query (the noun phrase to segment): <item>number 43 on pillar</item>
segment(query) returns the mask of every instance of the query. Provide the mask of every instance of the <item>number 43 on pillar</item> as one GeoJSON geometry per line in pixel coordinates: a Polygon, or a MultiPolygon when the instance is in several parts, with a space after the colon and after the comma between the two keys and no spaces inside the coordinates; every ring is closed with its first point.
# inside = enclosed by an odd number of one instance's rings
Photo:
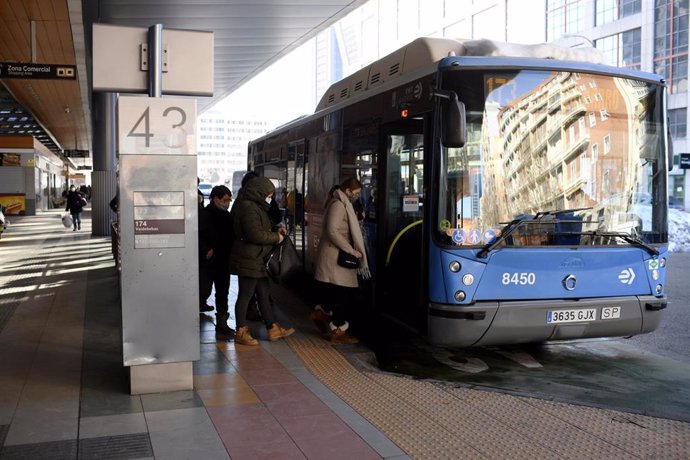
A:
{"type": "Polygon", "coordinates": [[[120,96],[118,100],[118,126],[119,154],[192,155],[196,154],[195,124],[196,120],[196,103],[195,99],[135,97],[120,96]]]}

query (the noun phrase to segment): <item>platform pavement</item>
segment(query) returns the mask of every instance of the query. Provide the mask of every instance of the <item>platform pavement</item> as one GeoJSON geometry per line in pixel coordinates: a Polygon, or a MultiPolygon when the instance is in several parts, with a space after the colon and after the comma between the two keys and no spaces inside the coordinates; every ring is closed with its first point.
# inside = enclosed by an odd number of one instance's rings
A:
{"type": "MultiPolygon", "coordinates": [[[[212,316],[200,316],[201,359],[194,366],[194,390],[141,396],[128,395],[128,373],[122,366],[118,276],[112,260],[109,238],[91,237],[88,212],[80,232],[62,228],[57,211],[16,218],[0,242],[0,458],[308,458],[312,459],[389,458],[690,458],[690,424],[658,418],[461,387],[379,372],[370,352],[363,345],[334,346],[320,338],[306,318],[307,306],[292,292],[281,288],[274,291],[281,321],[295,325],[299,333],[275,344],[261,339],[261,347],[244,347],[214,340],[212,316]]],[[[265,340],[265,333],[256,322],[256,333],[265,340]]]]}

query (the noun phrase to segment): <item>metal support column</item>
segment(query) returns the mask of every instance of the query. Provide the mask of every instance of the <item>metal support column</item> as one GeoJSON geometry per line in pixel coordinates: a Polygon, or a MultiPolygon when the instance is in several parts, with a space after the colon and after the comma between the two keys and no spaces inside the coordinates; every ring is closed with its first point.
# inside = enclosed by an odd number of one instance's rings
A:
{"type": "Polygon", "coordinates": [[[116,150],[116,113],[117,93],[100,93],[94,92],[92,96],[93,106],[93,134],[94,138],[92,184],[92,235],[97,236],[109,236],[111,232],[111,222],[116,220],[116,216],[110,209],[109,204],[111,200],[117,193],[117,180],[116,173],[118,165],[116,150]]]}

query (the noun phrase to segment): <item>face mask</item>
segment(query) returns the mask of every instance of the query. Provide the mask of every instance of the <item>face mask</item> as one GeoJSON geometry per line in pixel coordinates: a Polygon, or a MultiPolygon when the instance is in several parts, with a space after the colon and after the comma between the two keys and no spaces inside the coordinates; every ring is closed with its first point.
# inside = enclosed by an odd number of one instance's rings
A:
{"type": "Polygon", "coordinates": [[[220,210],[225,210],[226,212],[229,208],[230,204],[230,202],[227,202],[227,203],[219,199],[215,198],[213,200],[214,205],[220,210]]]}
{"type": "Polygon", "coordinates": [[[351,203],[355,203],[358,199],[359,197],[353,194],[347,194],[347,196],[349,200],[351,203]]]}
{"type": "Polygon", "coordinates": [[[265,200],[266,203],[270,205],[272,200],[272,197],[266,197],[265,200]]]}

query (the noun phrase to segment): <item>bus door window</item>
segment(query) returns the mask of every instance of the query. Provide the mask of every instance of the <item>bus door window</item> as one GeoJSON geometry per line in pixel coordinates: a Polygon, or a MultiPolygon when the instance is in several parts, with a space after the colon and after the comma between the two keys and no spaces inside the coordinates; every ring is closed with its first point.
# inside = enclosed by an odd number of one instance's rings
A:
{"type": "Polygon", "coordinates": [[[306,177],[305,173],[306,161],[306,143],[303,139],[289,145],[287,150],[288,166],[287,185],[284,200],[286,215],[286,222],[291,233],[297,249],[301,251],[305,244],[304,239],[305,238],[304,227],[306,219],[305,207],[306,185],[306,177]]]}
{"type": "Polygon", "coordinates": [[[379,123],[358,123],[344,127],[343,146],[343,153],[340,159],[340,180],[354,176],[361,182],[362,189],[359,199],[352,204],[361,226],[367,253],[369,269],[372,275],[376,276],[376,260],[377,256],[376,247],[377,232],[376,211],[376,200],[371,198],[376,196],[376,192],[378,181],[378,167],[379,131],[380,127],[379,123]]]}
{"type": "Polygon", "coordinates": [[[377,193],[377,199],[381,200],[378,207],[383,234],[380,240],[382,244],[379,261],[383,263],[383,293],[385,300],[383,308],[404,322],[414,325],[423,312],[423,259],[422,221],[425,202],[424,189],[424,140],[422,120],[410,120],[403,125],[391,126],[384,139],[385,143],[385,175],[382,175],[385,186],[385,194],[377,193]]]}
{"type": "Polygon", "coordinates": [[[362,192],[359,198],[353,205],[359,220],[360,220],[368,256],[370,272],[374,275],[376,274],[376,244],[377,232],[376,213],[377,163],[377,157],[376,152],[370,149],[359,151],[355,156],[356,175],[362,186],[362,192]]]}
{"type": "Polygon", "coordinates": [[[424,151],[422,134],[409,134],[405,135],[388,135],[387,182],[388,186],[387,203],[387,212],[390,224],[390,230],[395,233],[404,226],[422,218],[422,214],[424,201],[423,172],[424,151]]]}

